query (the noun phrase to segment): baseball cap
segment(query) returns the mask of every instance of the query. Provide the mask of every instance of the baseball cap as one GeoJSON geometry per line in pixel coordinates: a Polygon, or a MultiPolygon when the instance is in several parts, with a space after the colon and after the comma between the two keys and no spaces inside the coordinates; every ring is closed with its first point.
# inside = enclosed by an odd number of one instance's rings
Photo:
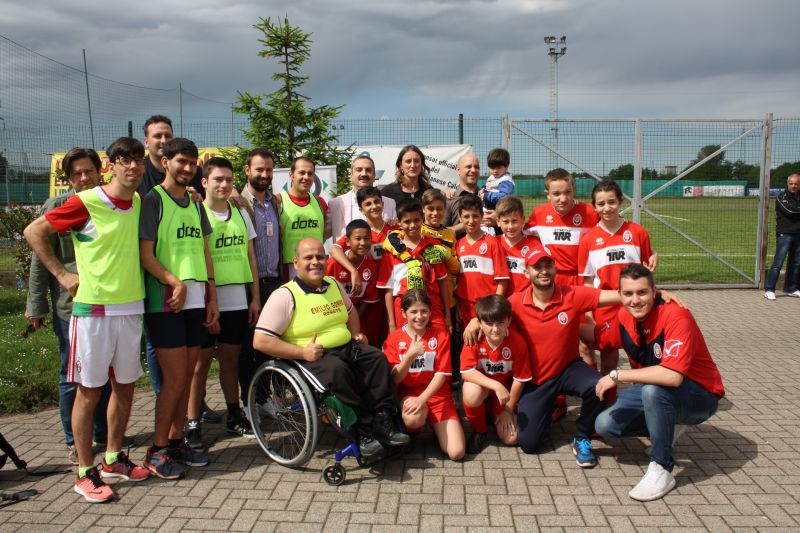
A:
{"type": "Polygon", "coordinates": [[[546,257],[552,259],[552,254],[546,246],[541,245],[537,245],[532,248],[529,252],[525,259],[525,266],[534,266],[541,258],[546,257]]]}

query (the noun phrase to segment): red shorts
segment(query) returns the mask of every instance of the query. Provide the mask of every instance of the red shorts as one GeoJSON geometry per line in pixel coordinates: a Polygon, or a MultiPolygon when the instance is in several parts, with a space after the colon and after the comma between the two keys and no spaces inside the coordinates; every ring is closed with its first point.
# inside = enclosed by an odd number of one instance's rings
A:
{"type": "Polygon", "coordinates": [[[465,327],[468,325],[472,318],[476,318],[475,307],[475,303],[464,300],[459,300],[458,302],[459,312],[461,320],[461,324],[465,327]]]}
{"type": "MultiPolygon", "coordinates": [[[[461,420],[456,407],[452,395],[452,390],[449,384],[444,384],[438,392],[428,400],[426,404],[428,410],[427,419],[428,424],[432,425],[443,421],[452,420],[461,420]]],[[[405,399],[410,394],[407,394],[400,398],[401,406],[405,399]]]]}

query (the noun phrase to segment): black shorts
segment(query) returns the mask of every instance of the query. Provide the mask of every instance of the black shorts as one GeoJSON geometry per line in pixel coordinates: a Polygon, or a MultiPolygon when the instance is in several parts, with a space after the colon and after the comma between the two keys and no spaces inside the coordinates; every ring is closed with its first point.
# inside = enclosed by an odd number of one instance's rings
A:
{"type": "Polygon", "coordinates": [[[178,313],[167,312],[151,313],[145,313],[145,322],[152,346],[156,348],[175,348],[184,346],[189,347],[201,346],[207,343],[208,335],[207,329],[203,324],[206,318],[206,308],[184,310],[178,313]]]}
{"type": "Polygon", "coordinates": [[[242,310],[238,310],[221,312],[219,320],[220,332],[218,335],[209,335],[207,342],[203,343],[202,348],[208,348],[212,347],[217,343],[221,343],[233,345],[241,345],[244,341],[249,328],[248,321],[249,312],[247,308],[242,310]]]}

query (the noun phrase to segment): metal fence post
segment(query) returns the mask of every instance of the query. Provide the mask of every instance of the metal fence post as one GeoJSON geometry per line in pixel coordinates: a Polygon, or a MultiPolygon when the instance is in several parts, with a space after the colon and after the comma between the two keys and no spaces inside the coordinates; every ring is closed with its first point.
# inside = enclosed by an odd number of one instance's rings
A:
{"type": "Polygon", "coordinates": [[[132,121],[128,121],[128,137],[133,137],[133,125],[132,121]]]}
{"type": "Polygon", "coordinates": [[[90,94],[89,86],[88,73],[85,49],[83,49],[83,56],[84,70],[87,100],[88,112],[92,144],[92,148],[96,150],[95,141],[93,123],[90,94]]]}
{"type": "Polygon", "coordinates": [[[464,117],[463,113],[459,113],[458,118],[458,144],[464,145],[464,117]]]}
{"type": "Polygon", "coordinates": [[[773,114],[768,112],[764,121],[760,159],[759,210],[756,249],[755,280],[756,287],[760,287],[764,276],[764,266],[766,262],[768,241],[769,241],[768,229],[769,203],[769,194],[771,178],[772,142],[773,114]]]}
{"type": "Polygon", "coordinates": [[[633,222],[639,224],[641,221],[642,194],[642,120],[637,118],[635,122],[634,157],[633,184],[633,203],[632,207],[633,215],[633,222]]]}
{"type": "Polygon", "coordinates": [[[180,135],[183,136],[183,118],[182,95],[182,84],[183,83],[179,82],[178,99],[179,107],[180,131],[180,135]]]}
{"type": "Polygon", "coordinates": [[[510,122],[507,114],[502,112],[501,119],[501,146],[510,152],[511,152],[511,145],[510,141],[511,135],[510,122]]]}

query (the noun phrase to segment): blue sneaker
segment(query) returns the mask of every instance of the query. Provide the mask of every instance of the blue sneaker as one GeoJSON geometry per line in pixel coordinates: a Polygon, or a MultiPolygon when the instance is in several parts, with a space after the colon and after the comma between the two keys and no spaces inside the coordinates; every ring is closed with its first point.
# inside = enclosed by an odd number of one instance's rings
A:
{"type": "Polygon", "coordinates": [[[576,461],[579,466],[583,468],[593,468],[598,464],[595,456],[592,452],[592,445],[590,440],[585,438],[576,438],[571,441],[571,449],[576,458],[576,461]]]}
{"type": "Polygon", "coordinates": [[[147,469],[154,475],[163,479],[179,479],[185,476],[186,471],[183,466],[175,462],[169,454],[167,448],[157,449],[150,446],[147,451],[143,465],[147,469]]]}

